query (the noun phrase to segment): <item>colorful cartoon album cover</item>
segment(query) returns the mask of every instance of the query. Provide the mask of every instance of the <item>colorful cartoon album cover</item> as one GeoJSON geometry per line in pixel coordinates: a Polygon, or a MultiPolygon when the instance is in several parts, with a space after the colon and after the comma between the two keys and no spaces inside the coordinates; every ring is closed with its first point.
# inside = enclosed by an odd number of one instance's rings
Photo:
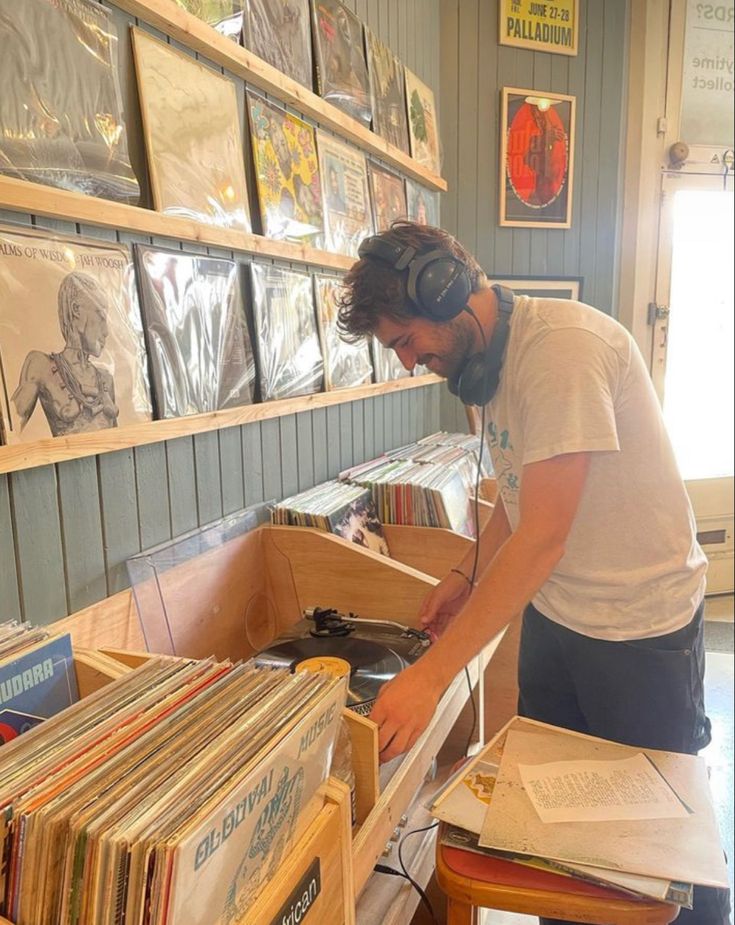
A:
{"type": "Polygon", "coordinates": [[[411,179],[407,178],[406,183],[407,209],[409,219],[418,223],[438,227],[440,227],[439,192],[429,190],[411,179]]]}
{"type": "Polygon", "coordinates": [[[112,428],[152,420],[144,340],[131,257],[126,247],[111,243],[0,228],[0,416],[7,445],[112,428]]]}
{"type": "Polygon", "coordinates": [[[373,116],[373,130],[388,142],[406,153],[410,153],[403,65],[387,46],[369,29],[365,26],[366,44],[373,116]]]}
{"type": "Polygon", "coordinates": [[[135,205],[139,198],[139,186],[130,163],[118,71],[117,28],[111,12],[98,3],[85,0],[9,0],[0,6],[0,174],[135,205]]]}
{"type": "Polygon", "coordinates": [[[135,64],[153,197],[156,211],[192,218],[208,224],[251,232],[243,153],[243,137],[234,82],[138,28],[132,28],[135,64]]]}
{"type": "Polygon", "coordinates": [[[247,0],[173,0],[181,7],[210,25],[217,31],[234,41],[238,42],[243,28],[244,13],[247,0]]]}
{"type": "Polygon", "coordinates": [[[394,220],[407,218],[407,207],[404,180],[395,174],[371,162],[369,166],[369,177],[374,221],[376,230],[380,232],[388,229],[394,220]]]}
{"type": "Polygon", "coordinates": [[[322,199],[325,209],[326,240],[327,250],[356,257],[360,241],[373,233],[373,224],[368,186],[366,157],[362,152],[318,129],[317,141],[322,189],[322,199]]]}
{"type": "Polygon", "coordinates": [[[243,27],[243,45],[284,74],[312,90],[312,53],[309,0],[247,0],[248,8],[243,27]]]}
{"type": "Polygon", "coordinates": [[[263,233],[268,237],[306,243],[319,248],[323,245],[324,222],[318,161],[313,127],[281,108],[271,104],[259,96],[247,93],[258,195],[263,233]]]}
{"type": "Polygon", "coordinates": [[[338,0],[311,0],[318,91],[321,96],[357,120],[369,126],[372,118],[369,81],[363,45],[362,25],[359,19],[338,0]]]}
{"type": "Polygon", "coordinates": [[[437,116],[433,91],[427,86],[412,72],[404,67],[405,75],[408,118],[412,157],[435,174],[440,174],[440,160],[437,116]]]}
{"type": "Polygon", "coordinates": [[[341,336],[337,326],[339,304],[338,300],[342,285],[338,278],[315,273],[314,280],[315,286],[318,322],[324,362],[325,388],[329,390],[354,387],[371,382],[373,373],[368,341],[364,339],[354,343],[344,340],[341,336]]]}
{"type": "Polygon", "coordinates": [[[256,342],[258,354],[258,373],[261,401],[282,399],[321,391],[323,380],[323,363],[316,322],[311,278],[308,274],[265,264],[253,263],[251,269],[256,342]]]}
{"type": "Polygon", "coordinates": [[[134,249],[152,380],[152,389],[157,417],[168,418],[213,411],[252,403],[255,369],[243,300],[240,268],[234,261],[135,244],[134,249]]]}

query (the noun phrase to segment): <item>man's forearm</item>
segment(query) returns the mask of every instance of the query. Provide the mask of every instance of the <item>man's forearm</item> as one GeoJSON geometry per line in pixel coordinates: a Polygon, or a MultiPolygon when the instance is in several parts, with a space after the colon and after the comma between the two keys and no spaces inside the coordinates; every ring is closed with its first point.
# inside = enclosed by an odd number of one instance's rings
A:
{"type": "MultiPolygon", "coordinates": [[[[480,578],[498,551],[510,536],[511,532],[502,498],[498,496],[491,516],[480,536],[478,564],[476,579],[480,578]]],[[[463,558],[458,567],[465,575],[470,576],[474,565],[476,550],[473,544],[463,558]]]]}

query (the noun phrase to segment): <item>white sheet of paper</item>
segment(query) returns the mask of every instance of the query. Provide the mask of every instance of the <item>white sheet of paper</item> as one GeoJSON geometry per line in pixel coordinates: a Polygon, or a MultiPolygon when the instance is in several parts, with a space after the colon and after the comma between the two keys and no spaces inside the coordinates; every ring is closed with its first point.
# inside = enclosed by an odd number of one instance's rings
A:
{"type": "Polygon", "coordinates": [[[642,752],[629,758],[616,760],[560,761],[536,765],[519,764],[520,777],[526,792],[541,820],[546,823],[662,819],[685,818],[690,814],[670,786],[642,752]]]}

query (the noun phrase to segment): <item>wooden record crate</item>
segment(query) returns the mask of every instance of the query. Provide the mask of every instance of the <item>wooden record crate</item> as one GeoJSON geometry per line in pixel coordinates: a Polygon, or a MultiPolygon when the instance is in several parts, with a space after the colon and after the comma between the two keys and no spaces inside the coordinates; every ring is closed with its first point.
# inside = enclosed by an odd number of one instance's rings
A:
{"type": "MultiPolygon", "coordinates": [[[[369,618],[394,620],[415,626],[419,605],[428,591],[463,556],[472,540],[444,529],[385,525],[391,559],[335,536],[309,528],[263,525],[162,574],[157,580],[166,596],[168,614],[175,614],[175,653],[189,657],[246,658],[263,648],[301,618],[306,607],[327,606],[369,618]],[[247,633],[243,623],[248,614],[247,633]]],[[[369,720],[347,710],[356,776],[357,823],[352,833],[352,886],[356,899],[362,892],[401,821],[435,763],[436,758],[468,702],[467,681],[462,671],[445,693],[429,727],[381,789],[379,782],[377,727],[369,720]]],[[[75,645],[99,650],[133,667],[158,647],[146,644],[131,591],[124,591],[55,624],[57,630],[69,629],[75,645]]],[[[502,637],[501,633],[470,668],[472,684],[476,684],[502,637]]],[[[481,519],[485,522],[492,508],[481,501],[481,519]]],[[[480,696],[481,730],[483,700],[480,696]]]]}

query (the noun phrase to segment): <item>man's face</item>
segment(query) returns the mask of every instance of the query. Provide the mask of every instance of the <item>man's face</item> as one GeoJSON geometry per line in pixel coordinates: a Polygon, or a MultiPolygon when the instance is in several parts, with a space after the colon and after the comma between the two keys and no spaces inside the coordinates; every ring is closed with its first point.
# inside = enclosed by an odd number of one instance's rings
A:
{"type": "Polygon", "coordinates": [[[96,299],[87,295],[80,295],[76,303],[80,341],[80,346],[86,354],[98,357],[102,352],[108,335],[107,314],[106,306],[100,297],[96,299]]]}
{"type": "Polygon", "coordinates": [[[460,316],[446,323],[437,323],[421,317],[411,318],[401,321],[385,317],[381,318],[374,331],[375,335],[384,347],[394,350],[405,369],[411,370],[418,364],[427,366],[431,371],[445,378],[452,378],[457,375],[467,359],[473,351],[471,335],[460,316]]]}

